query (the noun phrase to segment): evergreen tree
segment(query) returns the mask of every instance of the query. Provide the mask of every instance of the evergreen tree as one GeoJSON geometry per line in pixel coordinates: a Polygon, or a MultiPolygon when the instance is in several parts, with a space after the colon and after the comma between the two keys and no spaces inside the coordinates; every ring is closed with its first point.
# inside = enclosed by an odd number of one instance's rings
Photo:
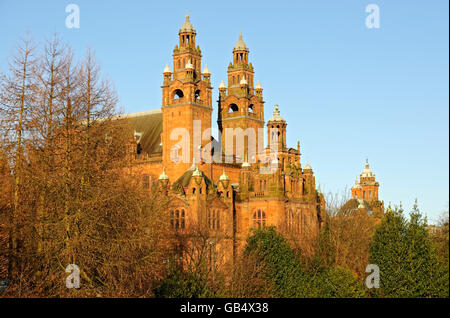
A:
{"type": "Polygon", "coordinates": [[[289,245],[281,235],[277,233],[274,227],[269,227],[263,230],[257,230],[248,238],[245,252],[246,256],[253,253],[263,263],[265,273],[270,285],[273,296],[278,297],[311,297],[313,293],[311,289],[311,278],[305,270],[301,266],[289,245]]]}
{"type": "Polygon", "coordinates": [[[431,243],[426,220],[419,211],[416,203],[410,215],[410,220],[406,220],[401,209],[388,207],[384,219],[376,231],[370,250],[370,262],[379,266],[380,270],[380,290],[377,295],[389,297],[444,297],[448,292],[448,271],[446,275],[447,283],[440,277],[444,275],[445,269],[438,261],[436,252],[431,243]]]}

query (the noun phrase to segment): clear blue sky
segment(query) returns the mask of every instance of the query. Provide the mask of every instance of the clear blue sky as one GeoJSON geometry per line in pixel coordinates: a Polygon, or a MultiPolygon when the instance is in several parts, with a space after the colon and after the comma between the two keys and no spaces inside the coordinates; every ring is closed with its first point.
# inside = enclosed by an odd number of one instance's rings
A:
{"type": "MultiPolygon", "coordinates": [[[[188,8],[203,56],[212,73],[213,101],[217,100],[217,88],[221,80],[226,78],[226,69],[232,57],[232,49],[241,30],[250,52],[250,60],[255,68],[255,79],[260,80],[264,90],[266,120],[271,116],[273,104],[279,104],[282,116],[288,121],[288,144],[294,148],[299,138],[302,146],[302,162],[311,164],[322,190],[337,192],[351,187],[356,176],[360,174],[367,156],[380,186],[380,196],[385,202],[402,203],[408,212],[417,197],[422,211],[433,221],[449,206],[449,35],[448,0],[420,1],[343,0],[299,1],[91,1],[42,1],[0,0],[0,71],[6,71],[6,61],[19,37],[30,30],[35,40],[40,41],[56,32],[71,45],[80,57],[89,45],[94,48],[105,73],[115,83],[120,99],[120,105],[126,113],[159,108],[161,100],[162,71],[166,63],[171,63],[172,48],[178,43],[177,34],[188,8]],[[80,6],[80,29],[67,29],[65,6],[71,2],[80,6]],[[380,29],[369,29],[365,27],[366,7],[371,2],[380,7],[380,29]]],[[[217,116],[213,112],[213,124],[217,116]]]]}

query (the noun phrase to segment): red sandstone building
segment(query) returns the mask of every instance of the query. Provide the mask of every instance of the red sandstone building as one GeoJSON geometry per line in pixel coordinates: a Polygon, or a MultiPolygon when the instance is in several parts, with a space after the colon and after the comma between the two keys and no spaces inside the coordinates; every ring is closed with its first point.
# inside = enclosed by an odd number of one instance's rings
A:
{"type": "Polygon", "coordinates": [[[142,175],[144,187],[149,187],[154,181],[164,187],[171,198],[170,225],[176,232],[183,232],[192,227],[201,226],[208,229],[211,243],[211,254],[215,260],[230,263],[235,259],[252,229],[275,226],[294,240],[304,241],[317,235],[325,216],[325,203],[323,195],[316,189],[315,178],[311,166],[302,167],[300,160],[300,142],[295,149],[286,145],[287,123],[281,115],[279,107],[275,105],[272,116],[267,123],[268,133],[268,144],[264,147],[264,136],[257,131],[265,128],[263,90],[260,83],[254,84],[254,68],[249,59],[249,50],[241,35],[232,51],[232,61],[228,66],[228,83],[221,82],[219,87],[218,114],[217,124],[223,140],[215,141],[208,130],[211,126],[211,117],[213,109],[212,97],[211,74],[207,66],[202,69],[202,53],[197,43],[196,32],[187,15],[186,19],[179,32],[179,40],[173,51],[173,64],[171,69],[167,64],[163,71],[162,96],[162,105],[160,109],[139,113],[124,115],[132,124],[137,144],[134,160],[135,166],[142,175]],[[227,127],[248,132],[239,144],[238,136],[226,134],[227,127]],[[187,141],[176,134],[187,131],[187,141]],[[229,141],[233,141],[231,149],[226,147],[229,141]],[[212,163],[207,160],[209,156],[214,159],[212,163]],[[191,147],[183,148],[188,142],[191,147]],[[250,135],[255,130],[255,136],[250,135]]]}

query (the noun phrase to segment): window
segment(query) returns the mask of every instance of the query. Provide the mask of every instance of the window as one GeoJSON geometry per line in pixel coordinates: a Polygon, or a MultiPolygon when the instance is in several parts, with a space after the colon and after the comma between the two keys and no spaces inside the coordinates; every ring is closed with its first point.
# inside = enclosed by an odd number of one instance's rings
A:
{"type": "Polygon", "coordinates": [[[250,104],[248,108],[248,112],[251,113],[255,112],[253,110],[254,105],[252,104],[250,104]]]}
{"type": "Polygon", "coordinates": [[[143,181],[143,188],[145,189],[149,189],[150,185],[150,176],[148,175],[143,175],[142,179],[143,181]]]}
{"type": "Polygon", "coordinates": [[[253,213],[253,227],[259,229],[265,228],[266,224],[266,216],[264,211],[262,210],[258,210],[253,213]]]}
{"type": "Polygon", "coordinates": [[[220,211],[215,209],[211,210],[208,210],[207,218],[208,228],[211,230],[216,230],[220,229],[220,211]]]}
{"type": "Polygon", "coordinates": [[[371,191],[369,191],[369,198],[371,198],[371,191]]]}
{"type": "Polygon", "coordinates": [[[173,98],[175,99],[179,99],[184,97],[184,94],[182,90],[178,89],[176,89],[173,94],[173,98]]]}
{"type": "Polygon", "coordinates": [[[286,213],[286,225],[288,230],[291,230],[293,227],[294,222],[293,213],[291,210],[288,210],[284,213],[286,213]]]}
{"type": "Polygon", "coordinates": [[[175,210],[171,210],[170,213],[170,225],[172,229],[184,229],[185,227],[185,210],[183,209],[177,209],[175,210]]]}
{"type": "Polygon", "coordinates": [[[229,109],[229,113],[236,112],[238,112],[239,109],[237,105],[235,104],[230,104],[229,109]]]}

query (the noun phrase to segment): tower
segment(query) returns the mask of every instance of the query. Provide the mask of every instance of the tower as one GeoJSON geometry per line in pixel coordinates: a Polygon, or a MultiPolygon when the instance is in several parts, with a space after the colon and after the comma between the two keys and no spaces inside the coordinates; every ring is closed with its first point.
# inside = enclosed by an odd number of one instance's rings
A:
{"type": "Polygon", "coordinates": [[[167,173],[171,178],[184,172],[191,164],[194,156],[197,162],[201,162],[201,157],[206,145],[210,143],[210,133],[206,132],[207,136],[202,133],[211,127],[212,99],[211,95],[210,70],[206,67],[201,73],[201,50],[196,44],[196,32],[186,13],[185,21],[179,31],[179,44],[173,49],[173,74],[167,64],[163,72],[164,78],[162,88],[162,104],[163,128],[162,133],[163,165],[167,167],[167,173]]]}
{"type": "Polygon", "coordinates": [[[228,86],[222,81],[219,90],[218,126],[222,137],[222,147],[225,151],[226,155],[231,155],[235,156],[237,162],[250,161],[256,161],[255,155],[258,150],[262,150],[264,141],[263,137],[259,140],[259,133],[258,129],[263,129],[264,125],[264,103],[262,93],[262,88],[259,82],[254,87],[254,72],[252,64],[249,61],[249,50],[242,38],[241,33],[237,42],[233,50],[233,60],[228,67],[228,86]]]}
{"type": "Polygon", "coordinates": [[[268,139],[268,144],[270,148],[278,152],[282,152],[286,147],[286,130],[287,124],[285,120],[281,117],[278,105],[274,105],[273,115],[267,123],[268,139]]]}
{"type": "Polygon", "coordinates": [[[352,188],[352,196],[358,199],[362,199],[368,201],[378,201],[378,193],[379,183],[375,181],[375,176],[369,166],[368,159],[366,159],[366,163],[364,169],[360,175],[359,182],[357,177],[355,181],[355,185],[352,188]]]}

